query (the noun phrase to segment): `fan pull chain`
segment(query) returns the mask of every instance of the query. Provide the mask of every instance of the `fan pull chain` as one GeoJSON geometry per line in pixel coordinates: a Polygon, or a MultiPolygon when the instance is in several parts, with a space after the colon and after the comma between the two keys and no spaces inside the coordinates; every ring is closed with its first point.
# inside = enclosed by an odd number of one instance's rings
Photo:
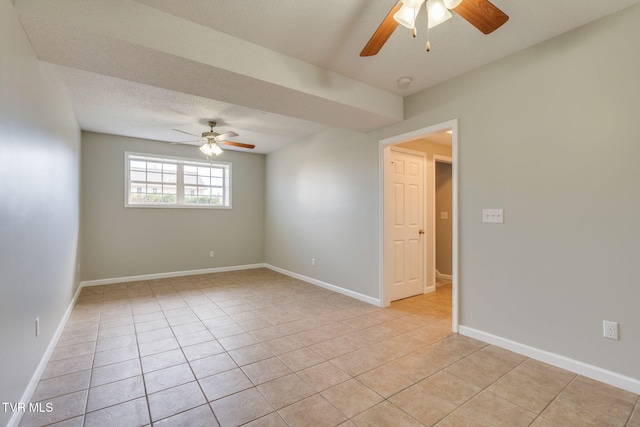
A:
{"type": "Polygon", "coordinates": [[[429,28],[429,0],[427,0],[425,3],[427,26],[427,40],[425,48],[427,52],[430,52],[431,48],[429,38],[430,33],[429,28]]]}
{"type": "Polygon", "coordinates": [[[412,34],[415,39],[417,36],[417,29],[415,25],[415,21],[417,17],[417,15],[419,11],[419,8],[418,10],[414,9],[414,25],[412,30],[412,34]]]}

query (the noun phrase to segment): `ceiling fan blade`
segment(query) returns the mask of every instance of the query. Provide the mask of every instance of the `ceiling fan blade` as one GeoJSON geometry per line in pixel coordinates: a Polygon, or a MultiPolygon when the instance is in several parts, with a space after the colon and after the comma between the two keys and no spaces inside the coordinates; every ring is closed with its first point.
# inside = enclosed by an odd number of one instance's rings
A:
{"type": "Polygon", "coordinates": [[[251,149],[255,148],[255,145],[250,144],[246,144],[232,141],[219,141],[220,143],[228,145],[235,146],[243,148],[251,149]]]}
{"type": "Polygon", "coordinates": [[[475,27],[485,34],[490,34],[508,21],[509,17],[503,12],[488,0],[464,0],[453,10],[475,27]]]}
{"type": "Polygon", "coordinates": [[[171,129],[174,131],[180,132],[188,135],[193,136],[200,138],[202,136],[200,135],[199,135],[191,133],[177,129],[171,129]]]}
{"type": "Polygon", "coordinates": [[[202,139],[198,140],[190,141],[182,141],[174,142],[170,142],[171,145],[189,145],[200,146],[207,142],[206,141],[202,139]]]}
{"type": "Polygon", "coordinates": [[[360,54],[361,57],[372,56],[377,54],[386,42],[397,27],[398,23],[392,16],[402,7],[402,2],[398,1],[389,12],[371,38],[363,49],[360,54]]]}
{"type": "Polygon", "coordinates": [[[226,132],[228,133],[221,134],[215,137],[215,140],[219,142],[222,141],[227,138],[231,138],[239,136],[240,135],[234,132],[226,132]]]}

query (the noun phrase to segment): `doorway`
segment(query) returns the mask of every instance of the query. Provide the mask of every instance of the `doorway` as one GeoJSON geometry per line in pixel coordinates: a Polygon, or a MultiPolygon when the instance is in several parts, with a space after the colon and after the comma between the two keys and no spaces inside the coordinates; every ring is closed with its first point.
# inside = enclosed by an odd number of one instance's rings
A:
{"type": "MultiPolygon", "coordinates": [[[[457,200],[457,120],[453,120],[380,140],[379,150],[380,190],[380,298],[380,306],[388,306],[395,297],[393,290],[393,284],[395,280],[395,265],[398,265],[398,254],[393,252],[390,230],[388,226],[389,215],[388,204],[393,193],[390,186],[391,147],[400,145],[410,148],[414,145],[410,143],[430,137],[429,136],[449,131],[451,146],[450,156],[452,169],[452,208],[450,213],[452,234],[451,265],[451,278],[452,330],[457,333],[458,325],[458,246],[457,241],[458,223],[457,200]]],[[[424,196],[423,211],[430,214],[425,217],[426,239],[422,239],[425,250],[423,258],[423,292],[435,290],[436,277],[435,258],[435,196],[430,192],[430,197],[424,196]],[[434,245],[428,244],[429,238],[434,245]]],[[[431,155],[431,166],[429,172],[424,174],[426,178],[424,188],[434,188],[435,168],[435,158],[431,155]]]]}

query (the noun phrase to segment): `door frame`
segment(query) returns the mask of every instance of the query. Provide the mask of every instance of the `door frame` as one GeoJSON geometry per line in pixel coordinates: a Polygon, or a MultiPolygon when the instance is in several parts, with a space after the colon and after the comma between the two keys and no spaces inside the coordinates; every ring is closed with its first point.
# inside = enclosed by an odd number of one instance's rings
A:
{"type": "Polygon", "coordinates": [[[458,254],[458,238],[459,224],[458,201],[458,119],[448,121],[399,134],[379,140],[379,263],[379,299],[381,307],[386,307],[390,305],[390,285],[386,277],[384,250],[385,246],[384,231],[384,213],[385,163],[389,161],[390,146],[410,141],[437,132],[448,130],[452,130],[452,264],[452,331],[457,333],[459,321],[458,254]]]}

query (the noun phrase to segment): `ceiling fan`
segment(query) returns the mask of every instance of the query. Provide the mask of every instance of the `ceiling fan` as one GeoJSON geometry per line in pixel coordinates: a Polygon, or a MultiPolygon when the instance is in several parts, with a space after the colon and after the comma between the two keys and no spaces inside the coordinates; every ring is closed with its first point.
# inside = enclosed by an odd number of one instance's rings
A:
{"type": "Polygon", "coordinates": [[[172,129],[172,130],[199,138],[197,140],[174,142],[170,144],[199,145],[201,152],[208,156],[218,155],[223,152],[219,144],[234,146],[243,148],[252,149],[256,146],[252,144],[246,144],[227,140],[227,138],[231,138],[239,136],[236,132],[228,132],[221,134],[214,132],[213,128],[218,124],[214,121],[209,121],[207,122],[210,127],[210,131],[201,133],[201,136],[177,129],[172,129]]]}
{"type": "MultiPolygon", "coordinates": [[[[485,34],[490,34],[509,20],[508,16],[488,0],[426,0],[426,6],[428,21],[427,28],[431,28],[447,20],[452,16],[449,10],[453,10],[459,15],[485,34]]],[[[425,0],[399,0],[393,7],[376,30],[360,54],[363,57],[376,55],[389,38],[396,28],[400,24],[413,30],[413,36],[416,36],[415,20],[420,9],[425,0]]],[[[430,51],[430,45],[427,40],[426,50],[430,51]]]]}

